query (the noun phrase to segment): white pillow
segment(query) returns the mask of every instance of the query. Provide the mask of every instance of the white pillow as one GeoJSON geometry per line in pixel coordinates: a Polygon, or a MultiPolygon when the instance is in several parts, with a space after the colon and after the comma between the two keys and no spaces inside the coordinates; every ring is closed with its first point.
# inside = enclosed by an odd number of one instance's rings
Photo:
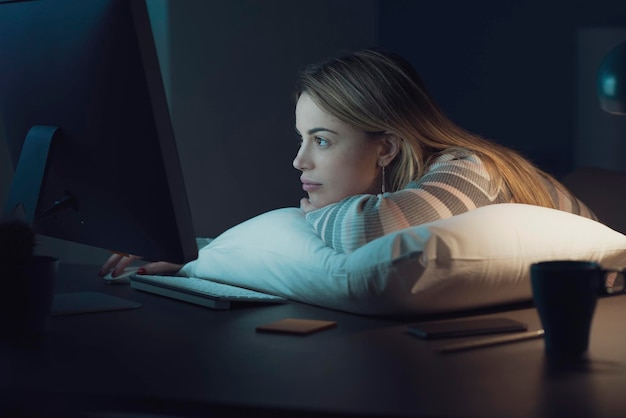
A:
{"type": "Polygon", "coordinates": [[[323,243],[297,208],[278,209],[258,216],[228,230],[200,251],[198,259],[184,266],[180,274],[210,279],[283,296],[290,299],[339,310],[370,315],[398,315],[448,312],[530,300],[532,296],[530,287],[529,266],[534,262],[559,259],[596,261],[607,267],[626,267],[626,236],[598,222],[561,211],[523,204],[499,204],[479,208],[463,214],[395,232],[371,242],[348,255],[338,253],[323,243]]]}

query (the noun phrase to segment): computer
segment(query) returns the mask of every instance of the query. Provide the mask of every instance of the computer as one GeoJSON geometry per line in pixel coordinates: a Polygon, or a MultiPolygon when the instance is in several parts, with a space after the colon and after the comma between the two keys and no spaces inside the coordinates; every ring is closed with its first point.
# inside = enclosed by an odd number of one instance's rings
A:
{"type": "Polygon", "coordinates": [[[40,234],[119,252],[137,254],[149,259],[183,263],[198,257],[191,217],[147,8],[145,1],[111,0],[40,0],[0,3],[0,115],[15,173],[5,209],[5,216],[21,217],[34,224],[40,234]]]}
{"type": "Polygon", "coordinates": [[[34,225],[37,233],[144,258],[182,264],[197,258],[198,249],[148,11],[146,0],[28,0],[0,1],[0,121],[15,171],[4,212],[5,217],[22,219],[34,225]]]}

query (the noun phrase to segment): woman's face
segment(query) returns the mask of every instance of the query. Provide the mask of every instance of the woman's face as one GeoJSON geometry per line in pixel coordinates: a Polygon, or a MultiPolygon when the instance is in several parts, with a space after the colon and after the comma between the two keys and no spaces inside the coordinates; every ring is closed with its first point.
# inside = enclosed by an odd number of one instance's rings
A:
{"type": "Polygon", "coordinates": [[[296,129],[301,138],[301,145],[292,165],[302,172],[301,179],[304,189],[308,194],[310,202],[318,208],[337,202],[347,197],[359,194],[378,194],[381,190],[380,168],[378,164],[379,156],[383,146],[381,140],[373,139],[363,132],[355,129],[350,125],[341,121],[319,108],[306,92],[300,96],[296,106],[296,129]]]}

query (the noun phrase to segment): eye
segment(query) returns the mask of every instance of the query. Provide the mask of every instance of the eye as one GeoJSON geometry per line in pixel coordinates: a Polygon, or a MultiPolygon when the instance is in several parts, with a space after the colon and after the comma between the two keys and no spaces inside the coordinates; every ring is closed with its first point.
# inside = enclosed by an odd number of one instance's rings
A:
{"type": "Polygon", "coordinates": [[[329,141],[326,139],[322,137],[316,136],[315,138],[316,144],[317,142],[318,147],[323,148],[328,148],[330,145],[329,141]]]}

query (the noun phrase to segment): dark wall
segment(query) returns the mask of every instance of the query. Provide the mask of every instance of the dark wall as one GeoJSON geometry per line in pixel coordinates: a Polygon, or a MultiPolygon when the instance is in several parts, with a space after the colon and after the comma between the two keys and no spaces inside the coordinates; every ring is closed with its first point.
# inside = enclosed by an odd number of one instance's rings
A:
{"type": "Polygon", "coordinates": [[[378,2],[374,0],[236,0],[220,1],[186,0],[169,2],[170,11],[171,109],[196,231],[200,236],[213,236],[225,229],[261,213],[280,207],[298,206],[300,198],[305,196],[299,180],[300,173],[291,166],[298,148],[295,128],[293,90],[298,72],[308,63],[315,62],[342,49],[362,48],[376,43],[378,31],[378,2]]]}
{"type": "Polygon", "coordinates": [[[626,0],[572,0],[568,1],[524,0],[443,0],[430,2],[405,0],[380,1],[380,41],[382,45],[406,56],[417,68],[434,97],[451,119],[467,129],[519,150],[543,168],[559,176],[573,169],[573,152],[576,68],[576,31],[578,27],[597,26],[626,26],[626,0]]]}

